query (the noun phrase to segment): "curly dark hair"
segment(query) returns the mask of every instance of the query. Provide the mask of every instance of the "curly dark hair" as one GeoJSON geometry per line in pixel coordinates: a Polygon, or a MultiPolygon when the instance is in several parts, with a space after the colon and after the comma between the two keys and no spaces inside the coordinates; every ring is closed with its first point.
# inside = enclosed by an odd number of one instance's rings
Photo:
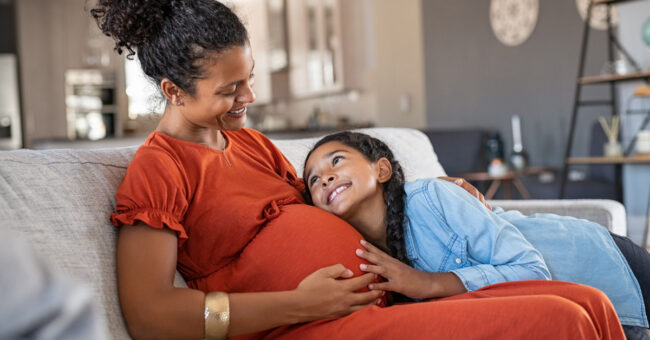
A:
{"type": "MultiPolygon", "coordinates": [[[[406,254],[403,225],[405,221],[405,195],[404,186],[405,182],[404,175],[401,165],[395,158],[391,150],[385,143],[378,139],[362,133],[348,131],[344,131],[326,136],[319,140],[312,148],[305,158],[305,163],[315,149],[322,145],[334,141],[339,142],[360,152],[365,158],[371,162],[375,162],[383,157],[389,160],[392,167],[392,175],[389,181],[383,184],[387,206],[386,221],[386,242],[392,256],[396,258],[400,261],[408,265],[412,265],[406,254]]],[[[304,194],[308,203],[312,203],[311,196],[307,188],[304,194]]],[[[303,173],[303,179],[305,182],[305,187],[308,188],[307,180],[303,173]]]]}
{"type": "Polygon", "coordinates": [[[207,59],[234,46],[244,46],[248,41],[247,30],[236,15],[226,6],[215,0],[99,0],[97,6],[89,11],[102,32],[115,40],[115,49],[120,55],[124,50],[128,51],[127,58],[132,59],[136,53],[145,74],[159,85],[163,78],[168,78],[187,93],[194,94],[196,80],[203,78],[203,66],[207,59]]]}

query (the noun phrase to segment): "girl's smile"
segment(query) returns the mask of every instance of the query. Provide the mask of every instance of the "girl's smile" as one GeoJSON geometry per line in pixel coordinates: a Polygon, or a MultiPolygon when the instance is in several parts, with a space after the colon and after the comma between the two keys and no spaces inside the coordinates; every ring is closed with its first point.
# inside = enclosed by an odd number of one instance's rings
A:
{"type": "Polygon", "coordinates": [[[351,186],[351,183],[347,183],[349,184],[344,184],[334,188],[328,196],[327,204],[330,204],[334,199],[339,197],[340,193],[347,189],[351,186]]]}

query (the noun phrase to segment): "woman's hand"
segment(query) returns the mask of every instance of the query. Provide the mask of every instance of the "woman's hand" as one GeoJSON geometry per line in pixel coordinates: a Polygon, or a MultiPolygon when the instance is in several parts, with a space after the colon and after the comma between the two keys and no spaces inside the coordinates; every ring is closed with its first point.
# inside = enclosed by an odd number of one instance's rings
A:
{"type": "Polygon", "coordinates": [[[493,208],[487,203],[485,198],[483,194],[477,189],[463,178],[442,176],[437,178],[439,178],[447,181],[452,182],[459,186],[468,192],[475,197],[482,203],[490,210],[493,208]]]}
{"type": "Polygon", "coordinates": [[[356,291],[366,287],[376,279],[376,275],[369,273],[353,278],[353,272],[340,264],[332,266],[321,268],[308,276],[300,282],[295,291],[302,294],[301,300],[305,302],[304,309],[299,317],[300,322],[317,320],[325,318],[334,318],[344,316],[371,305],[379,304],[384,293],[381,289],[357,293],[356,291]]]}
{"type": "Polygon", "coordinates": [[[358,248],[356,252],[358,256],[374,264],[374,265],[361,264],[360,269],[365,272],[377,274],[385,278],[388,281],[379,283],[371,283],[368,287],[372,290],[376,289],[396,292],[415,299],[424,299],[433,297],[435,285],[431,273],[422,272],[403,263],[384,252],[363,239],[360,244],[368,250],[366,252],[358,248]]]}

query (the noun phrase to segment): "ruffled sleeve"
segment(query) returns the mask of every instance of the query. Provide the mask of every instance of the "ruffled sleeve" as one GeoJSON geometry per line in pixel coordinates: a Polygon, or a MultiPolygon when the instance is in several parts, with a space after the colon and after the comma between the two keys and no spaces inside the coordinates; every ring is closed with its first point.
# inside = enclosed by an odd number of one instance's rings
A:
{"type": "Polygon", "coordinates": [[[116,210],[111,215],[111,221],[115,226],[132,225],[139,221],[143,222],[151,227],[161,229],[165,227],[175,231],[180,239],[187,239],[188,235],[182,224],[182,220],[188,208],[188,181],[183,170],[175,160],[167,153],[144,145],[136,153],[128,168],[125,176],[116,194],[116,210]]]}

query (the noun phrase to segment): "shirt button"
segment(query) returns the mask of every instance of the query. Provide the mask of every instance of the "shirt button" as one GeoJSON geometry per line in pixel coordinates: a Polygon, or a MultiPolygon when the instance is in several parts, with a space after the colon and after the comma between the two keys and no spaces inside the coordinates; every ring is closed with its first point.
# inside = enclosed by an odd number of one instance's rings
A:
{"type": "Polygon", "coordinates": [[[461,264],[462,262],[463,261],[459,258],[456,258],[455,261],[457,264],[461,264]]]}

